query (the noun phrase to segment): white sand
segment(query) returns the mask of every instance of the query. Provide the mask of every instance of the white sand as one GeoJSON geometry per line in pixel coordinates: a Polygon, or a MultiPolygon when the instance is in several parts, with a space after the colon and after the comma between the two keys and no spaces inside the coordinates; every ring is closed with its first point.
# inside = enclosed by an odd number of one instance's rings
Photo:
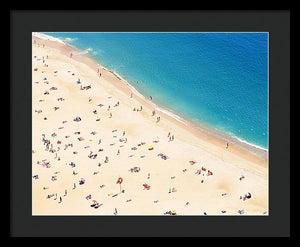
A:
{"type": "Polygon", "coordinates": [[[255,156],[233,144],[226,149],[226,142],[206,133],[197,131],[191,127],[185,125],[157,110],[157,115],[152,117],[153,105],[134,93],[130,98],[130,86],[82,54],[70,56],[71,48],[57,42],[34,38],[37,42],[33,45],[32,100],[33,140],[32,175],[38,175],[38,179],[33,179],[33,200],[32,215],[113,215],[116,208],[118,215],[164,215],[165,212],[175,210],[178,215],[216,215],[239,215],[238,210],[244,210],[244,215],[268,215],[268,162],[266,157],[255,156]],[[53,146],[54,151],[50,152],[42,142],[42,134],[53,146]],[[102,206],[96,209],[90,206],[94,199],[102,206]],[[121,188],[125,192],[120,194],[120,186],[116,183],[119,177],[123,178],[121,188]],[[42,159],[50,162],[51,168],[42,167],[42,159]],[[249,192],[253,197],[242,201],[239,196],[243,196],[249,192]],[[203,166],[207,169],[199,175],[194,173],[203,166]],[[94,160],[88,157],[90,151],[98,155],[94,160]],[[132,167],[140,167],[140,172],[129,172],[132,167]],[[168,132],[175,136],[174,141],[169,141],[168,132]],[[164,160],[157,154],[166,154],[169,159],[164,160]],[[82,177],[87,181],[82,186],[78,182],[82,177]],[[87,90],[80,90],[80,86],[92,86],[87,90]],[[77,115],[81,118],[80,122],[72,121],[77,115]],[[151,186],[149,190],[144,189],[143,183],[151,186]],[[136,112],[133,108],[139,109],[142,104],[143,110],[136,112]],[[104,164],[105,156],[109,157],[109,162],[104,164]],[[176,192],[168,193],[171,188],[176,188],[176,192]],[[208,170],[212,171],[213,175],[207,176],[208,170]],[[51,176],[57,176],[57,180],[52,181],[51,176]],[[162,117],[156,124],[156,116],[162,117]],[[57,200],[55,196],[47,198],[51,194],[57,194],[57,200]],[[90,194],[92,198],[87,201],[86,196],[90,194]],[[147,150],[151,144],[155,149],[147,150]],[[76,84],[79,77],[82,84],[76,84]],[[192,160],[197,162],[193,165],[189,164],[192,160]],[[76,167],[69,166],[72,161],[76,167]],[[242,175],[246,176],[243,180],[239,179],[242,175]],[[64,150],[67,144],[73,144],[64,150]],[[72,189],[75,182],[77,189],[72,189]],[[102,76],[97,73],[98,67],[102,76]],[[65,101],[57,101],[61,97],[65,101]],[[142,141],[146,144],[138,146],[142,141]],[[79,141],[79,136],[85,140],[79,141]],[[73,176],[73,171],[79,174],[73,176]],[[53,86],[57,90],[50,90],[53,86]],[[60,107],[56,111],[53,107],[60,107]],[[131,150],[134,146],[138,150],[131,150]],[[63,195],[67,189],[67,196],[63,195]],[[92,112],[97,109],[97,114],[92,112]],[[118,102],[119,106],[113,106],[118,102]],[[121,140],[127,138],[127,142],[121,140]],[[101,144],[97,143],[101,138],[101,144]],[[100,121],[95,120],[100,117],[100,121]],[[45,95],[46,90],[49,94],[45,95]],[[92,135],[93,130],[96,134],[92,135]]]}

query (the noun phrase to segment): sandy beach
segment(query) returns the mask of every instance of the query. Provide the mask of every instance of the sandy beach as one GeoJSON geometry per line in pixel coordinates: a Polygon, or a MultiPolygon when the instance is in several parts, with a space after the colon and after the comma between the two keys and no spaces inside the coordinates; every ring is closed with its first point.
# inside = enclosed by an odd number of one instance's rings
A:
{"type": "Polygon", "coordinates": [[[183,215],[268,215],[268,153],[218,134],[169,115],[163,109],[141,95],[119,76],[101,66],[86,54],[62,43],[43,39],[33,36],[32,53],[32,215],[183,215]]]}

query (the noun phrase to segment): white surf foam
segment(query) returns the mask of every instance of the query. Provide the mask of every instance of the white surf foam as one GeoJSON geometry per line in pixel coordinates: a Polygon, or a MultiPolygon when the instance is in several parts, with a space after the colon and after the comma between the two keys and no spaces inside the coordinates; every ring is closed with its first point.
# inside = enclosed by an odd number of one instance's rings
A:
{"type": "Polygon", "coordinates": [[[41,33],[37,32],[33,32],[32,35],[39,38],[46,40],[55,41],[65,45],[65,41],[64,43],[61,39],[54,37],[41,33]]]}

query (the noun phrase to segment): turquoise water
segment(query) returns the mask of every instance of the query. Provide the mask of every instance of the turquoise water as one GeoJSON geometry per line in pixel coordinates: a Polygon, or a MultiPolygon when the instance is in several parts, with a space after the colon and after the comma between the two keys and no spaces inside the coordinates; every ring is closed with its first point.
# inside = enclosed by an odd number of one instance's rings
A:
{"type": "Polygon", "coordinates": [[[89,55],[105,67],[118,73],[141,93],[148,98],[152,96],[154,102],[193,122],[202,124],[236,137],[251,144],[267,149],[268,145],[268,33],[43,33],[58,38],[80,49],[90,49],[89,55]]]}

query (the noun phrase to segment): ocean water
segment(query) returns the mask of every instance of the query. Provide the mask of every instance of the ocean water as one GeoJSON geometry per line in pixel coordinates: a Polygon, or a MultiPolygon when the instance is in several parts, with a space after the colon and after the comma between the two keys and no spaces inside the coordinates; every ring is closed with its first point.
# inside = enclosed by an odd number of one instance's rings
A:
{"type": "Polygon", "coordinates": [[[268,33],[43,33],[57,38],[70,45],[82,50],[88,49],[88,54],[106,68],[118,73],[147,98],[152,96],[153,102],[194,123],[198,123],[264,149],[268,149],[268,33]]]}

